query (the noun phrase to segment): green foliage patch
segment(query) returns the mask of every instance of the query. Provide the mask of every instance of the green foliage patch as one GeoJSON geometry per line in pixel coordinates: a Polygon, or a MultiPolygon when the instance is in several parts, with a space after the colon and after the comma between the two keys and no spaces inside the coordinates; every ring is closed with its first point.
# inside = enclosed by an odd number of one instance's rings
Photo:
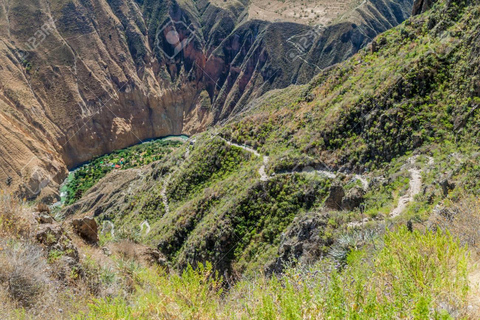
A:
{"type": "Polygon", "coordinates": [[[113,153],[96,158],[89,163],[81,167],[74,171],[73,177],[68,180],[66,188],[67,194],[65,204],[69,205],[81,198],[84,193],[110,172],[116,169],[126,169],[143,166],[162,159],[167,155],[180,146],[183,142],[159,139],[161,140],[156,140],[113,152],[113,153]]]}

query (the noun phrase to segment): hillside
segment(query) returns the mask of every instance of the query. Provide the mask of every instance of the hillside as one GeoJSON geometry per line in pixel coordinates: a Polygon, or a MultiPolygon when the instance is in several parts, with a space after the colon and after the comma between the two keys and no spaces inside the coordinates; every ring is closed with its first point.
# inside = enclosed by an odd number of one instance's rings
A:
{"type": "Polygon", "coordinates": [[[207,1],[102,1],[63,1],[52,3],[42,0],[38,1],[1,1],[0,10],[0,151],[0,188],[30,199],[39,197],[53,203],[58,199],[57,187],[66,176],[66,171],[94,158],[148,139],[183,133],[191,134],[205,130],[208,126],[239,112],[253,99],[272,89],[283,88],[293,83],[306,83],[320,70],[351,56],[378,34],[403,21],[409,16],[413,1],[371,1],[361,6],[345,8],[342,19],[322,27],[286,21],[269,22],[250,17],[250,3],[239,1],[221,7],[207,1]]]}
{"type": "Polygon", "coordinates": [[[115,151],[77,169],[65,187],[74,195],[65,206],[50,208],[0,195],[0,311],[7,317],[85,319],[474,319],[480,318],[479,234],[480,154],[479,145],[480,57],[480,1],[415,1],[413,17],[374,38],[372,42],[348,59],[324,69],[303,84],[280,86],[258,97],[252,96],[245,108],[234,109],[211,126],[185,140],[160,141],[115,151]]]}
{"type": "Polygon", "coordinates": [[[179,269],[208,261],[223,273],[237,274],[261,269],[267,272],[282,271],[283,265],[297,261],[314,261],[328,254],[343,233],[353,227],[382,225],[386,221],[414,221],[423,224],[431,218],[431,211],[440,212],[457,201],[479,194],[478,175],[478,136],[477,105],[480,101],[478,75],[478,6],[462,4],[447,4],[442,2],[426,15],[419,15],[376,38],[372,44],[347,61],[323,72],[309,84],[275,91],[256,101],[255,106],[222,125],[196,136],[164,161],[145,167],[140,175],[119,173],[109,175],[74,204],[62,210],[65,216],[90,212],[101,221],[112,221],[119,230],[132,228],[136,240],[155,246],[179,269]],[[151,225],[150,233],[144,235],[139,227],[145,220],[151,225]],[[130,191],[121,193],[117,186],[128,183],[130,191]]]}

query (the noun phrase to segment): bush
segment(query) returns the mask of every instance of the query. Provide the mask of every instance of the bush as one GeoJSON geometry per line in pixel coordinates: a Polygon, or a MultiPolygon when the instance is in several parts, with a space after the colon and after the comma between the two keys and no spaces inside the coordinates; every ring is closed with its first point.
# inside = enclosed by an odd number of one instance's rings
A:
{"type": "Polygon", "coordinates": [[[0,254],[0,282],[4,283],[11,299],[18,303],[22,307],[32,307],[41,297],[41,295],[44,291],[49,280],[47,272],[48,266],[42,248],[36,245],[25,243],[11,242],[1,244],[3,249],[0,254]]]}
{"type": "Polygon", "coordinates": [[[311,268],[296,268],[287,270],[283,275],[270,278],[259,276],[237,282],[227,294],[222,292],[222,284],[209,265],[195,270],[189,267],[181,276],[146,270],[141,272],[142,286],[130,300],[122,298],[98,300],[90,306],[90,312],[85,317],[89,319],[122,319],[126,318],[147,319],[180,318],[185,319],[344,319],[387,319],[410,318],[419,319],[459,317],[466,316],[466,301],[469,288],[467,278],[467,267],[468,257],[466,248],[461,246],[450,234],[441,232],[409,232],[405,227],[395,232],[387,231],[382,248],[368,254],[365,250],[354,250],[347,256],[347,266],[338,271],[333,261],[325,260],[311,268]]]}
{"type": "Polygon", "coordinates": [[[31,230],[31,225],[26,216],[23,215],[23,209],[18,201],[9,196],[4,195],[0,194],[0,236],[5,237],[23,238],[27,238],[30,234],[31,230]]]}

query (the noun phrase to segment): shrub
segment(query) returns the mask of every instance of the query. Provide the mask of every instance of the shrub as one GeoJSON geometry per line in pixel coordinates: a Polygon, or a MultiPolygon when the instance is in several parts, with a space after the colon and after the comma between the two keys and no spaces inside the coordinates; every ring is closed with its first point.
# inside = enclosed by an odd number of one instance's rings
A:
{"type": "Polygon", "coordinates": [[[0,194],[0,236],[5,237],[11,237],[18,238],[22,237],[26,238],[30,235],[31,229],[31,225],[26,216],[23,215],[23,209],[20,203],[16,200],[10,196],[0,194]]]}
{"type": "Polygon", "coordinates": [[[332,261],[325,260],[310,268],[301,267],[290,269],[280,276],[269,278],[262,276],[241,280],[226,293],[222,292],[222,281],[213,273],[210,265],[195,270],[190,267],[181,275],[143,270],[141,274],[143,285],[130,300],[122,298],[98,300],[90,306],[90,311],[85,317],[89,319],[122,319],[126,318],[147,319],[180,318],[185,319],[387,319],[409,318],[420,319],[458,317],[466,316],[466,301],[469,288],[467,278],[467,267],[468,257],[466,248],[461,246],[450,234],[441,232],[409,232],[405,227],[397,231],[385,233],[383,247],[369,254],[364,250],[352,250],[347,258],[347,266],[339,271],[332,261]]]}
{"type": "Polygon", "coordinates": [[[42,248],[36,245],[25,243],[19,243],[11,241],[0,244],[3,249],[0,254],[0,282],[5,284],[10,297],[22,307],[30,307],[38,301],[48,282],[47,265],[42,248]]]}

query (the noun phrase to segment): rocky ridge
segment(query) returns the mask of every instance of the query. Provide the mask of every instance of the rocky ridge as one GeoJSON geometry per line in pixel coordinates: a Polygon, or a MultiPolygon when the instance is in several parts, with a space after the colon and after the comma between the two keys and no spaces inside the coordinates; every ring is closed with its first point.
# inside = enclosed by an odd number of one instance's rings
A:
{"type": "Polygon", "coordinates": [[[108,2],[97,0],[52,3],[44,2],[0,2],[0,79],[0,185],[3,190],[18,190],[22,197],[33,198],[39,195],[49,201],[55,201],[56,188],[66,175],[66,170],[102,154],[131,145],[148,138],[202,131],[209,125],[237,114],[253,99],[272,89],[306,82],[321,69],[336,63],[355,53],[379,33],[398,24],[409,16],[413,1],[374,0],[366,2],[325,27],[317,28],[289,22],[269,22],[248,19],[248,4],[242,2],[228,7],[218,7],[208,1],[119,1],[108,2]],[[180,43],[170,44],[176,37],[168,38],[171,34],[179,36],[180,43]]]}

